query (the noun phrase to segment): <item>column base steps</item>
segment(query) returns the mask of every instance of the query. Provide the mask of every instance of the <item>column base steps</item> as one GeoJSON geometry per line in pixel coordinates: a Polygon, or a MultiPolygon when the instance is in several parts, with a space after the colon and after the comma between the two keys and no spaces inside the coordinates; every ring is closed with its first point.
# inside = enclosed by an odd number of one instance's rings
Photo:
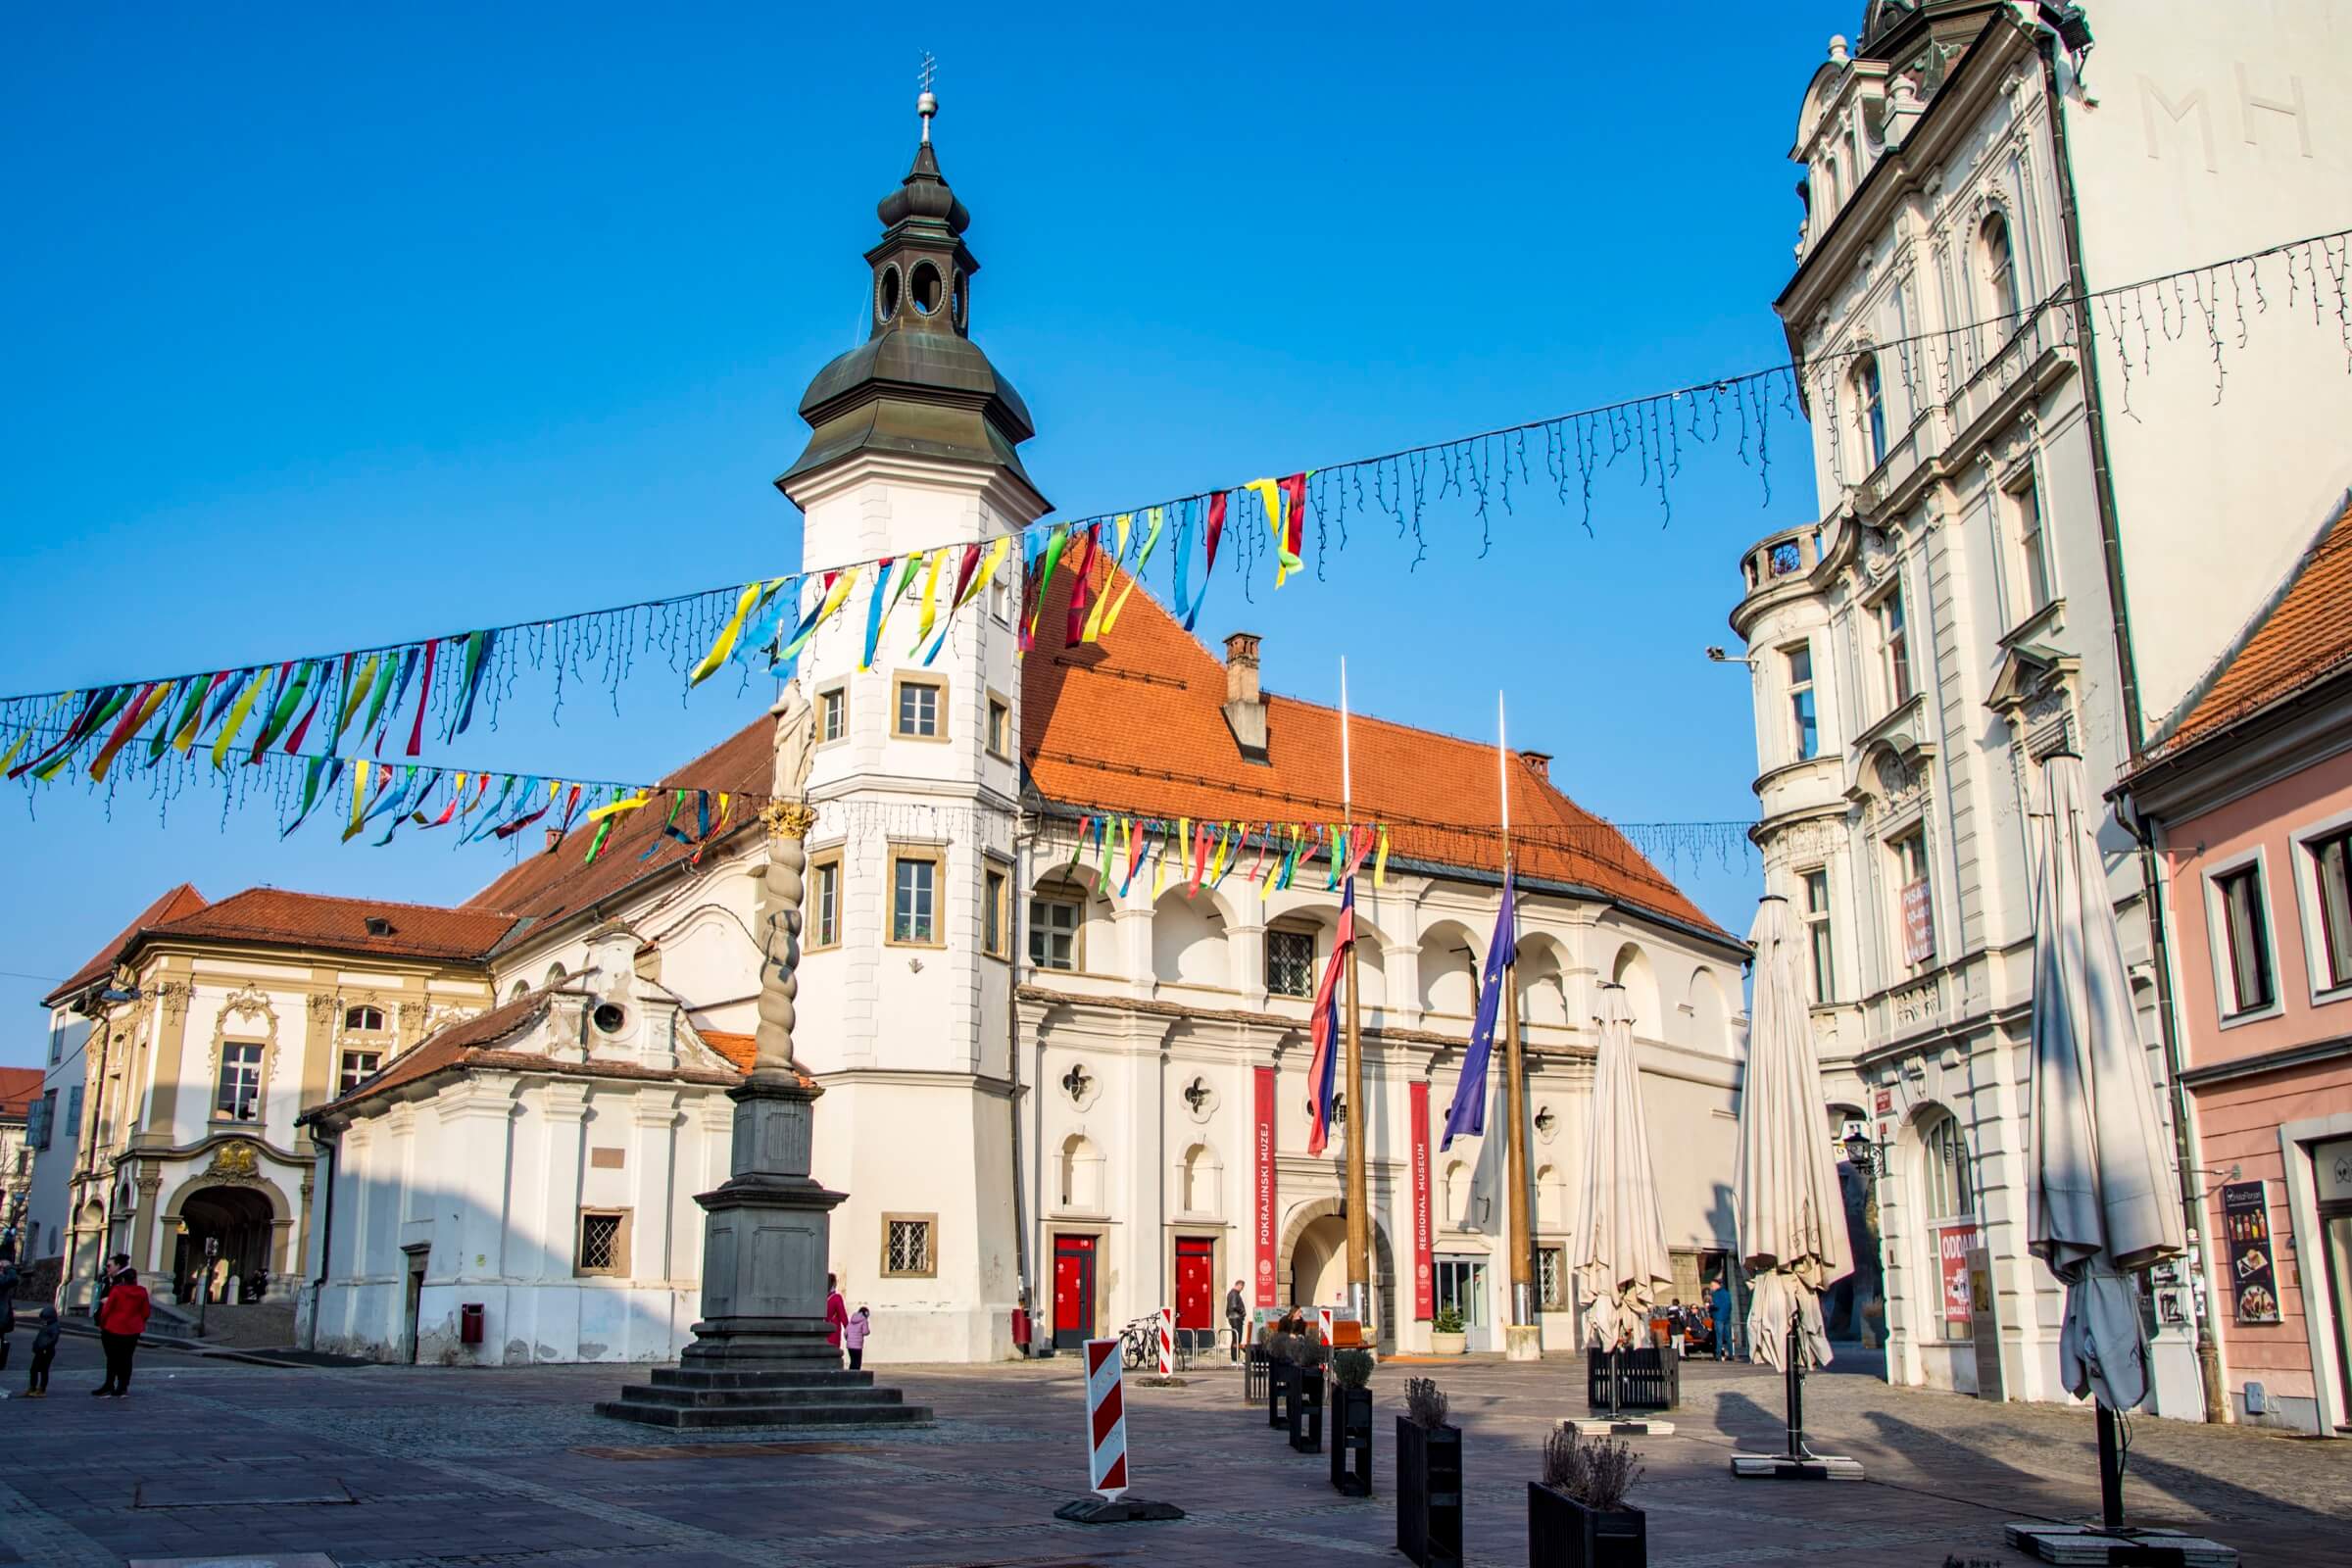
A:
{"type": "Polygon", "coordinates": [[[623,1387],[617,1399],[595,1404],[598,1415],[674,1429],[736,1427],[835,1427],[853,1425],[929,1425],[933,1418],[930,1408],[906,1404],[900,1390],[874,1387],[871,1372],[836,1370],[709,1370],[663,1367],[653,1369],[648,1384],[623,1387]]]}

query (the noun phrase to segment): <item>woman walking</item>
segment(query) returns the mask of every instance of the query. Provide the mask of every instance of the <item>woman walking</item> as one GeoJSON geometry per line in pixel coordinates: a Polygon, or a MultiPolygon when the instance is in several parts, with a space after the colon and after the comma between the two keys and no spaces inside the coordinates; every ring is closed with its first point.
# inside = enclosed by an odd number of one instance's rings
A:
{"type": "Polygon", "coordinates": [[[138,1283],[135,1271],[125,1266],[115,1276],[101,1306],[98,1320],[107,1367],[106,1381],[91,1393],[96,1396],[122,1397],[127,1395],[135,1352],[152,1309],[148,1291],[138,1283]]]}

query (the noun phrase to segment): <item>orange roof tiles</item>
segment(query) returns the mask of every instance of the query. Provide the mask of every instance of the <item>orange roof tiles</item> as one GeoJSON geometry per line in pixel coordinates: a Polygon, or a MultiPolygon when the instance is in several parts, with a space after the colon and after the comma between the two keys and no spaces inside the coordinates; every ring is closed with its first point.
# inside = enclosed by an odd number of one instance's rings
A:
{"type": "Polygon", "coordinates": [[[20,1119],[28,1118],[31,1104],[41,1094],[44,1074],[40,1068],[0,1067],[0,1118],[20,1119]]]}
{"type": "MultiPolygon", "coordinates": [[[[1114,633],[1096,644],[1061,648],[1072,577],[1064,573],[1049,591],[1037,644],[1024,662],[1023,751],[1035,788],[1050,802],[1157,817],[1335,822],[1342,817],[1340,715],[1335,709],[1267,695],[1268,762],[1244,758],[1224,715],[1227,668],[1146,591],[1132,595],[1114,633]]],[[[1390,826],[1393,857],[1499,874],[1502,851],[1495,750],[1490,745],[1355,714],[1349,724],[1354,808],[1359,820],[1390,826]]],[[[1508,765],[1514,858],[1521,876],[1573,884],[1715,936],[1729,938],[1617,831],[1554,788],[1544,770],[1519,753],[1508,765]]]]}
{"type": "Polygon", "coordinates": [[[44,1005],[54,1005],[62,999],[105,977],[143,930],[182,917],[205,906],[203,896],[190,884],[182,882],[163,894],[70,977],[42,999],[44,1005]]]}
{"type": "Polygon", "coordinates": [[[148,935],[280,944],[327,949],[346,954],[421,958],[477,958],[514,922],[509,914],[255,887],[149,929],[148,935]],[[368,929],[370,920],[381,921],[389,930],[379,936],[368,929]]]}
{"type": "Polygon", "coordinates": [[[2217,671],[2203,695],[2152,751],[2152,759],[2172,756],[2248,714],[2313,685],[2352,661],[2352,497],[2336,519],[2289,572],[2284,591],[2217,671]]]}
{"type": "Polygon", "coordinates": [[[724,1032],[699,1028],[695,1031],[705,1043],[733,1065],[738,1071],[747,1073],[752,1069],[756,1056],[755,1035],[746,1033],[724,1032]]]}

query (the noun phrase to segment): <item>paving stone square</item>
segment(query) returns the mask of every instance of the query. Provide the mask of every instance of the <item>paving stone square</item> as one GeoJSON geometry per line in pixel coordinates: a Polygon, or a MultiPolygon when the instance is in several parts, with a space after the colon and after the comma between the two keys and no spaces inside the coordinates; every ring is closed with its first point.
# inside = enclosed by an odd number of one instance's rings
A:
{"type": "MultiPolygon", "coordinates": [[[[1054,1521],[1053,1508],[1084,1494],[1083,1387],[1074,1357],[984,1368],[887,1368],[882,1375],[939,1413],[931,1428],[680,1434],[606,1420],[589,1408],[632,1373],[624,1369],[274,1368],[149,1351],[127,1400],[94,1400],[95,1348],[70,1340],[50,1400],[0,1404],[9,1460],[0,1477],[0,1562],[115,1568],[132,1559],[324,1554],[341,1568],[1064,1568],[1403,1560],[1395,1550],[1393,1420],[1407,1375],[1438,1379],[1464,1433],[1469,1563],[1525,1563],[1525,1489],[1553,1421],[1580,1412],[1581,1365],[1569,1356],[1521,1367],[1484,1358],[1384,1365],[1376,1376],[1376,1495],[1363,1501],[1333,1493],[1325,1455],[1297,1455],[1241,1397],[1240,1376],[1221,1367],[1193,1374],[1182,1388],[1131,1387],[1127,1406],[1136,1494],[1183,1506],[1182,1523],[1092,1528],[1054,1521]]],[[[1729,1454],[1779,1442],[1781,1383],[1760,1367],[1689,1365],[1675,1436],[1641,1441],[1651,1563],[1670,1568],[1783,1562],[2017,1564],[2000,1531],[2008,1519],[2085,1520],[2097,1506],[2090,1415],[1885,1387],[1870,1357],[1848,1354],[1846,1369],[1810,1380],[1806,1408],[1816,1446],[1863,1461],[1861,1484],[1787,1485],[1732,1480],[1729,1454]]],[[[2192,1530],[2238,1547],[2246,1564],[2352,1564],[2352,1446],[2263,1432],[2135,1420],[2127,1495],[2135,1521],[2192,1530]]]]}

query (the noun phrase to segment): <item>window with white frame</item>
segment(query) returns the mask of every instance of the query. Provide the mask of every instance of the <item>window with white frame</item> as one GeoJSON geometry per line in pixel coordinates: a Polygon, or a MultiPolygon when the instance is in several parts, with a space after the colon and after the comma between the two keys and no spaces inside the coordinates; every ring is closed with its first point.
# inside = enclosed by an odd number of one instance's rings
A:
{"type": "Polygon", "coordinates": [[[386,1028],[385,1015],[381,1009],[372,1005],[356,1005],[346,1009],[344,1017],[344,1029],[354,1032],[381,1032],[386,1028]]]}
{"type": "Polygon", "coordinates": [[[847,686],[836,686],[817,693],[817,719],[819,744],[829,744],[843,740],[847,731],[847,686]]]}
{"type": "Polygon", "coordinates": [[[1801,643],[1784,650],[1789,692],[1793,754],[1797,760],[1810,760],[1819,754],[1819,735],[1813,674],[1813,659],[1809,643],[1801,643]]]}
{"type": "Polygon", "coordinates": [[[348,1094],[377,1071],[382,1059],[382,1053],[374,1050],[345,1050],[340,1054],[338,1078],[338,1094],[348,1094]]]}
{"type": "Polygon", "coordinates": [[[1000,758],[1010,759],[1011,748],[1009,705],[1003,699],[992,694],[988,700],[986,727],[986,747],[991,754],[1000,758]]]}
{"type": "Polygon", "coordinates": [[[808,886],[808,945],[812,950],[835,947],[840,941],[842,863],[839,854],[812,862],[808,886]]]}
{"type": "Polygon", "coordinates": [[[2004,340],[2015,325],[2020,307],[2015,261],[2007,218],[1997,212],[1986,218],[1980,231],[1980,253],[1986,293],[1986,311],[1994,325],[1996,341],[2004,340]]]}
{"type": "Polygon", "coordinates": [[[2047,607],[2054,596],[2042,508],[2036,476],[2030,470],[2003,493],[2019,564],[2020,584],[2018,612],[2012,618],[2020,621],[2047,607]]]}
{"type": "Polygon", "coordinates": [[[984,872],[983,903],[983,951],[989,956],[1003,958],[1009,956],[1008,919],[1009,915],[1009,875],[1004,869],[991,864],[984,872]]]}
{"type": "Polygon", "coordinates": [[[1876,468],[1886,457],[1886,421],[1882,377],[1876,356],[1865,354],[1857,363],[1852,375],[1852,383],[1856,401],[1857,433],[1862,443],[1865,469],[1876,468]]]}
{"type": "Polygon", "coordinates": [[[1884,683],[1889,710],[1911,700],[1913,689],[1905,608],[1902,588],[1898,585],[1875,604],[1873,613],[1877,624],[1884,683]]]}
{"type": "Polygon", "coordinates": [[[2271,954],[2260,860],[2256,858],[2212,876],[2224,981],[2225,1016],[2234,1017],[2264,1010],[2275,1004],[2277,993],[2271,954]]]}
{"type": "Polygon", "coordinates": [[[1043,970],[1075,971],[1080,964],[1079,934],[1082,921],[1082,905],[1075,895],[1040,895],[1029,902],[1028,957],[1032,967],[1043,970]]]}
{"type": "Polygon", "coordinates": [[[1825,867],[1803,871],[1804,907],[1801,915],[1807,930],[1814,1003],[1825,1005],[1837,1000],[1834,950],[1834,931],[1828,871],[1825,867]]]}
{"type": "Polygon", "coordinates": [[[2352,826],[2341,826],[2303,842],[2303,847],[2311,861],[2319,942],[2314,970],[2324,983],[2317,989],[2332,990],[2352,985],[2352,826]]]}
{"type": "Polygon", "coordinates": [[[902,738],[932,740],[943,738],[945,733],[942,720],[942,690],[938,683],[902,678],[897,689],[893,731],[902,738]]]}
{"type": "Polygon", "coordinates": [[[265,1046],[263,1042],[228,1040],[221,1045],[215,1109],[216,1118],[251,1121],[258,1117],[265,1046]]]}

